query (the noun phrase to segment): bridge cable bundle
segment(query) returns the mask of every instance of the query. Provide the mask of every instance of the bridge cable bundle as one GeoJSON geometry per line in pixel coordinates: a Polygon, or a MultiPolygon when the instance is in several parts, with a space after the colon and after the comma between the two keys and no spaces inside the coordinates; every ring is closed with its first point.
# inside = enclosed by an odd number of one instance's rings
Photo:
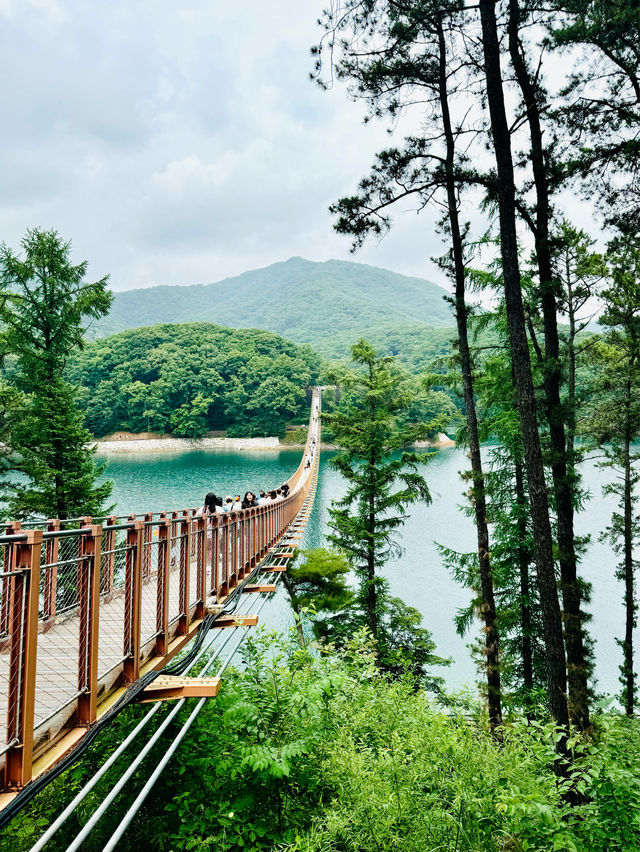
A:
{"type": "Polygon", "coordinates": [[[131,685],[115,704],[91,727],[79,743],[53,767],[25,786],[6,807],[0,811],[0,829],[4,828],[33,798],[82,757],[100,733],[127,707],[136,702],[139,695],[159,676],[178,676],[184,673],[194,661],[200,651],[209,631],[220,616],[234,613],[241,598],[240,593],[244,585],[258,573],[257,569],[231,592],[233,605],[226,607],[219,612],[207,615],[201,624],[196,635],[192,641],[190,650],[185,656],[161,670],[148,672],[131,685]]]}

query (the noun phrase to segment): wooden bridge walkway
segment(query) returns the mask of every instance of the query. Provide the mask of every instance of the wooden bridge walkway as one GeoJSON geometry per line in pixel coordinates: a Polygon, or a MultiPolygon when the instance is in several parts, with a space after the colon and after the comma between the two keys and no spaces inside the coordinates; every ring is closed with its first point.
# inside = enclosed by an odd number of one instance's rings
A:
{"type": "Polygon", "coordinates": [[[233,589],[246,581],[286,535],[287,549],[277,564],[284,570],[298,538],[287,531],[299,517],[317,472],[321,393],[314,389],[306,448],[299,466],[289,481],[289,497],[264,506],[221,515],[199,516],[195,510],[106,519],[103,525],[86,518],[76,530],[64,530],[60,521],[47,522],[46,529],[22,529],[19,524],[8,526],[0,541],[0,731],[6,731],[4,744],[0,739],[1,807],[30,779],[53,765],[145,670],[160,669],[193,638],[208,611],[220,612],[233,589]]]}

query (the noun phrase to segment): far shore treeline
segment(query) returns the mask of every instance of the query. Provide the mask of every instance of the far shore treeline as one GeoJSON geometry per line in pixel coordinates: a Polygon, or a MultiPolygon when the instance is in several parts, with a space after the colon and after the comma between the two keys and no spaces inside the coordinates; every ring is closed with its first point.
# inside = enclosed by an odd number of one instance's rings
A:
{"type": "Polygon", "coordinates": [[[129,330],[98,341],[75,353],[67,365],[67,376],[78,389],[78,402],[85,414],[86,427],[98,438],[116,431],[169,433],[178,437],[202,437],[212,430],[225,430],[229,436],[283,436],[288,420],[305,419],[306,388],[318,380],[322,361],[310,346],[294,344],[268,331],[224,328],[210,323],[186,323],[178,325],[165,324],[129,330]]]}

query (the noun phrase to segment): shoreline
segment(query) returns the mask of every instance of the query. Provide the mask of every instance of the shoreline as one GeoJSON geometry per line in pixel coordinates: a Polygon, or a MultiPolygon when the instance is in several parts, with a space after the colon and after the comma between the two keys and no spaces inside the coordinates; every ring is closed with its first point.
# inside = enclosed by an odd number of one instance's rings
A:
{"type": "MultiPolygon", "coordinates": [[[[234,451],[240,450],[265,451],[295,450],[302,451],[306,445],[293,443],[283,443],[276,437],[233,438],[223,437],[208,437],[197,439],[165,437],[167,438],[137,438],[96,440],[95,445],[97,455],[107,455],[125,453],[157,453],[181,451],[220,449],[234,451]]],[[[439,433],[437,441],[425,441],[414,444],[414,448],[431,448],[438,449],[455,446],[455,442],[443,433],[439,433]]],[[[337,450],[337,445],[320,442],[319,450],[337,450]]]]}

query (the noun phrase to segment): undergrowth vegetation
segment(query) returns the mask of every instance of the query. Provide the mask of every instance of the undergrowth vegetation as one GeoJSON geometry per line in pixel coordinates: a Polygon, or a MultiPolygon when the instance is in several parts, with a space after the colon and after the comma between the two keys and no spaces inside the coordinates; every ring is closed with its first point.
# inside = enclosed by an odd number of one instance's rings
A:
{"type": "Polygon", "coordinates": [[[185,748],[189,760],[178,758],[139,825],[146,829],[129,840],[151,849],[286,850],[290,852],[357,852],[399,849],[408,852],[521,850],[587,852],[636,851],[640,834],[640,724],[611,712],[597,716],[592,735],[571,740],[574,762],[564,781],[553,773],[555,727],[544,722],[517,718],[505,725],[502,744],[493,739],[481,716],[450,707],[446,713],[410,678],[390,680],[378,672],[371,646],[363,632],[341,654],[318,657],[275,635],[263,632],[248,640],[243,669],[232,673],[216,701],[209,702],[185,748]],[[580,798],[578,806],[566,804],[569,790],[580,798]]]}
{"type": "MultiPolygon", "coordinates": [[[[596,714],[592,734],[571,739],[573,762],[564,779],[553,773],[555,729],[551,723],[515,717],[504,725],[501,742],[491,736],[481,708],[454,697],[445,709],[410,676],[391,679],[376,667],[372,644],[363,630],[338,654],[302,650],[294,640],[259,630],[246,641],[243,664],[228,675],[217,698],[208,702],[123,840],[122,849],[314,852],[552,852],[636,852],[640,833],[640,722],[611,712],[596,714]]],[[[63,804],[102,762],[97,754],[62,777],[19,819],[28,833],[14,823],[1,848],[28,849],[63,804]]],[[[99,851],[114,830],[134,794],[125,794],[120,805],[98,824],[82,849],[99,851]]],[[[65,849],[96,805],[89,801],[46,849],[65,849]]],[[[109,753],[123,732],[109,729],[101,748],[109,753]]],[[[192,708],[188,705],[174,724],[181,725],[192,708]]],[[[141,779],[152,770],[141,767],[141,779]]],[[[133,717],[119,723],[131,727],[133,717]]]]}

